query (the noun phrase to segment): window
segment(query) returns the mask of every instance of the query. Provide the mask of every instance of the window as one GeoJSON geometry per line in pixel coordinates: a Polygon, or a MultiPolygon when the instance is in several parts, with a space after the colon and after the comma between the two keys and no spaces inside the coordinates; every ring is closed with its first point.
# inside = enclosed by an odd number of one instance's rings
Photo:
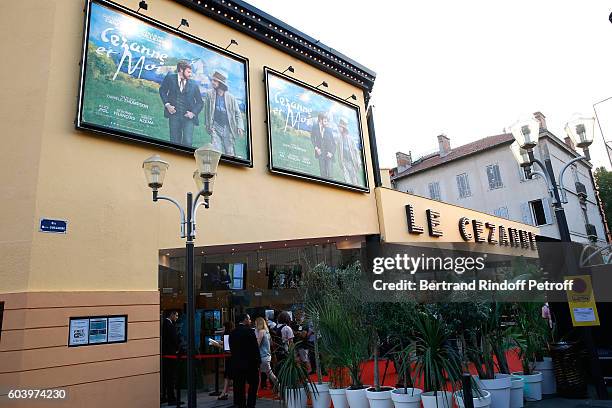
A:
{"type": "Polygon", "coordinates": [[[530,209],[531,217],[534,225],[539,226],[548,224],[552,223],[552,216],[549,197],[544,199],[531,201],[528,204],[530,209]]]}
{"type": "Polygon", "coordinates": [[[525,167],[519,166],[519,172],[520,180],[522,181],[526,181],[531,180],[531,175],[532,171],[531,167],[525,167]]]}
{"type": "Polygon", "coordinates": [[[459,198],[463,198],[471,196],[471,194],[468,177],[466,173],[463,173],[456,176],[457,185],[459,193],[459,198]]]}
{"type": "Polygon", "coordinates": [[[509,215],[508,208],[505,206],[501,207],[500,207],[494,210],[493,213],[495,216],[507,219],[509,219],[509,215]]]}
{"type": "Polygon", "coordinates": [[[232,281],[229,289],[236,290],[242,290],[246,289],[244,285],[244,270],[245,265],[242,263],[236,263],[230,266],[231,273],[230,271],[232,281]]]}
{"type": "Polygon", "coordinates": [[[414,189],[412,188],[407,188],[406,191],[406,193],[410,194],[414,194],[414,189]]]}
{"type": "Polygon", "coordinates": [[[486,170],[489,184],[489,189],[495,189],[503,187],[503,185],[500,173],[499,166],[496,164],[492,165],[487,165],[486,170]]]}
{"type": "Polygon", "coordinates": [[[439,182],[432,182],[434,183],[429,183],[428,187],[429,189],[429,194],[430,198],[436,200],[441,201],[441,197],[440,190],[439,182]]]}

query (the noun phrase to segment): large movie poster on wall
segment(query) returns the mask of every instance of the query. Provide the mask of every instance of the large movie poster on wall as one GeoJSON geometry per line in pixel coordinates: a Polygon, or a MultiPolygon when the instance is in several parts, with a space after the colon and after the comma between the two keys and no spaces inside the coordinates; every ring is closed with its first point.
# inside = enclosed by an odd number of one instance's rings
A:
{"type": "Polygon", "coordinates": [[[270,167],[272,171],[303,177],[368,192],[368,183],[364,157],[359,108],[355,106],[270,69],[266,69],[265,73],[267,93],[268,124],[270,155],[270,167]]]}
{"type": "Polygon", "coordinates": [[[116,5],[102,0],[91,0],[88,5],[79,109],[77,126],[138,140],[189,151],[210,142],[222,152],[224,159],[251,164],[248,95],[248,61],[244,58],[187,35],[116,5]]]}

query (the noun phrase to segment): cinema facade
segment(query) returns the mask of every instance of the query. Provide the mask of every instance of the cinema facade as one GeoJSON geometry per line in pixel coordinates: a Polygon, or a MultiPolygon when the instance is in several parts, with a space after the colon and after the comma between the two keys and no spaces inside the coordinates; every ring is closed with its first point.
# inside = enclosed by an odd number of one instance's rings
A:
{"type": "MultiPolygon", "coordinates": [[[[474,252],[535,255],[536,228],[383,187],[377,159],[372,110],[367,104],[376,76],[371,70],[244,2],[205,0],[158,0],[137,11],[136,1],[13,1],[3,6],[4,47],[14,69],[1,83],[12,109],[3,109],[4,177],[0,238],[0,400],[6,404],[10,389],[63,389],[66,397],[55,402],[57,407],[153,406],[159,403],[160,363],[160,312],[185,309],[185,242],[180,236],[179,212],[168,202],[153,202],[141,168],[144,159],[157,154],[170,163],[160,194],[184,202],[185,192],[195,190],[193,149],[210,142],[223,152],[208,209],[198,211],[195,265],[198,353],[201,357],[199,386],[205,389],[213,384],[215,362],[208,358],[207,337],[217,335],[218,326],[241,310],[261,315],[271,310],[294,310],[299,301],[299,278],[305,269],[321,262],[337,267],[355,260],[369,243],[467,243],[474,252]]],[[[33,406],[30,400],[11,400],[9,406],[33,406]]]]}

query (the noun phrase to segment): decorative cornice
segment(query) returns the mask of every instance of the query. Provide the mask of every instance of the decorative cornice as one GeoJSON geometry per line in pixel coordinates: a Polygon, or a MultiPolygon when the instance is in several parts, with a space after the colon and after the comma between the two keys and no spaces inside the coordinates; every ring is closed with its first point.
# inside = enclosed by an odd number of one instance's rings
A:
{"type": "Polygon", "coordinates": [[[179,3],[276,48],[342,80],[350,83],[364,90],[367,99],[372,91],[376,75],[374,72],[340,53],[281,21],[254,7],[240,0],[174,0],[179,3]]]}

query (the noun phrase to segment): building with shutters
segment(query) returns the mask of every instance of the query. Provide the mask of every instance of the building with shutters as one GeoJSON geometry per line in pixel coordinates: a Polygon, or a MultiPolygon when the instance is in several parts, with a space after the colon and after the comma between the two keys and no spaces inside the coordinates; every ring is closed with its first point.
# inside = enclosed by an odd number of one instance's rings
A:
{"type": "MultiPolygon", "coordinates": [[[[510,150],[510,145],[514,140],[512,134],[506,133],[480,139],[468,144],[452,148],[450,138],[445,135],[438,135],[439,150],[413,161],[411,154],[397,153],[397,167],[391,170],[392,187],[400,191],[454,204],[539,227],[543,236],[559,238],[559,232],[552,205],[554,200],[548,193],[545,182],[537,177],[529,179],[522,168],[517,163],[510,150]]],[[[579,161],[565,173],[564,184],[569,202],[564,205],[571,235],[573,241],[606,243],[607,229],[604,217],[601,211],[589,162],[579,161]],[[586,199],[581,199],[586,192],[586,199]]],[[[538,146],[534,150],[535,156],[543,162],[550,160],[556,178],[566,162],[579,155],[571,144],[570,139],[561,140],[547,129],[544,114],[537,112],[533,115],[542,123],[538,146]]]]}

